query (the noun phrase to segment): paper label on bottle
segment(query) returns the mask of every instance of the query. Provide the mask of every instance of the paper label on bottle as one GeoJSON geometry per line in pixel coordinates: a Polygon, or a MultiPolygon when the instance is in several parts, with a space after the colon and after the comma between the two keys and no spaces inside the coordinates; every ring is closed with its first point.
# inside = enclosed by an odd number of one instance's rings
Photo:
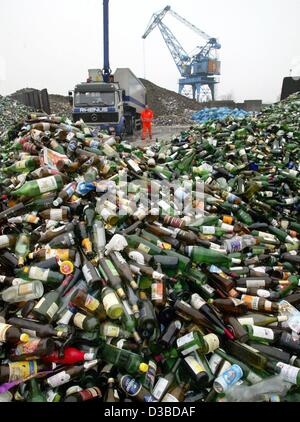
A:
{"type": "Polygon", "coordinates": [[[120,332],[120,328],[116,326],[108,324],[106,324],[103,329],[103,335],[109,337],[119,337],[120,332]]]}
{"type": "Polygon", "coordinates": [[[300,369],[300,368],[294,367],[290,365],[282,363],[283,362],[278,362],[276,366],[280,368],[281,370],[280,374],[286,381],[291,383],[293,384],[297,384],[297,380],[300,369]]]}
{"type": "Polygon", "coordinates": [[[211,370],[212,374],[215,374],[223,358],[215,353],[213,353],[209,361],[209,366],[211,370]]]}
{"type": "Polygon", "coordinates": [[[22,296],[23,295],[32,294],[34,291],[34,287],[33,283],[22,283],[24,284],[20,284],[18,290],[18,295],[22,296]]]}
{"type": "Polygon", "coordinates": [[[115,255],[120,264],[125,264],[126,262],[124,258],[123,257],[120,252],[116,251],[115,250],[115,255]]]}
{"type": "Polygon", "coordinates": [[[108,259],[105,260],[105,261],[107,265],[113,276],[118,277],[119,275],[117,271],[112,262],[108,259]]]}
{"type": "Polygon", "coordinates": [[[38,309],[42,306],[46,299],[43,297],[42,297],[39,302],[35,305],[34,309],[38,309]]]}
{"type": "Polygon", "coordinates": [[[191,298],[191,302],[190,302],[193,307],[198,310],[205,305],[206,305],[206,302],[197,294],[193,294],[191,298]]]}
{"type": "Polygon", "coordinates": [[[185,335],[184,336],[177,339],[177,347],[180,348],[185,345],[193,341],[194,341],[194,336],[193,332],[192,332],[185,335]]]}
{"type": "Polygon", "coordinates": [[[19,380],[23,380],[37,373],[37,362],[35,361],[23,361],[19,362],[9,363],[9,382],[17,381],[19,380]]]}
{"type": "Polygon", "coordinates": [[[149,247],[142,243],[140,243],[137,249],[142,252],[148,254],[150,250],[150,247],[149,247]]]}
{"type": "Polygon", "coordinates": [[[74,317],[73,322],[75,326],[81,329],[83,329],[83,325],[86,318],[87,318],[86,315],[80,313],[76,313],[74,317]]]}
{"type": "Polygon", "coordinates": [[[116,293],[108,293],[108,294],[104,296],[102,300],[103,304],[104,307],[106,312],[110,309],[109,308],[113,306],[114,305],[119,305],[119,302],[115,294],[116,293]]]}
{"type": "Polygon", "coordinates": [[[239,305],[243,304],[243,301],[239,299],[233,298],[231,298],[231,300],[232,304],[236,307],[241,306],[239,305]]]}
{"type": "Polygon", "coordinates": [[[242,300],[248,307],[249,308],[253,310],[259,310],[259,302],[260,298],[259,297],[244,295],[242,295],[242,300]]]}
{"type": "Polygon", "coordinates": [[[262,289],[258,289],[257,292],[257,296],[264,298],[266,298],[266,299],[270,297],[271,293],[269,291],[262,289]]]}
{"type": "Polygon", "coordinates": [[[246,281],[246,286],[249,288],[256,288],[265,287],[266,285],[265,280],[261,279],[249,280],[248,278],[246,281]]]}
{"type": "Polygon", "coordinates": [[[196,360],[196,359],[191,356],[188,356],[184,358],[184,359],[189,366],[196,375],[197,375],[202,372],[205,372],[205,370],[196,360]]]}
{"type": "Polygon", "coordinates": [[[151,300],[155,301],[156,300],[163,300],[164,292],[164,287],[162,283],[152,283],[151,290],[151,300]]]}
{"type": "Polygon", "coordinates": [[[9,246],[9,237],[7,235],[4,235],[0,236],[0,248],[4,248],[8,246],[9,246]]]}
{"type": "Polygon", "coordinates": [[[271,312],[272,310],[272,302],[271,302],[267,300],[265,300],[264,307],[265,310],[271,312]]]}
{"type": "Polygon", "coordinates": [[[268,328],[256,326],[252,326],[253,334],[252,332],[253,337],[256,337],[269,340],[274,340],[274,331],[268,328]]]}
{"type": "Polygon", "coordinates": [[[142,389],[142,385],[137,381],[130,376],[128,375],[126,375],[121,378],[120,385],[123,390],[124,391],[129,395],[133,397],[137,395],[140,391],[142,389]]]}
{"type": "Polygon", "coordinates": [[[45,253],[45,258],[46,260],[52,258],[57,257],[61,260],[64,261],[69,259],[69,250],[67,249],[52,249],[48,247],[47,246],[45,253]]]}
{"type": "Polygon", "coordinates": [[[253,318],[245,317],[246,318],[242,317],[241,318],[237,318],[239,323],[242,325],[254,325],[255,323],[253,318]]]}
{"type": "Polygon", "coordinates": [[[17,356],[28,355],[32,355],[36,352],[41,340],[42,339],[35,339],[24,343],[19,343],[16,348],[14,352],[15,355],[17,356]]]}
{"type": "Polygon", "coordinates": [[[163,242],[159,240],[157,240],[157,246],[164,250],[170,250],[172,249],[172,245],[166,242],[163,242]]]}
{"type": "Polygon", "coordinates": [[[0,323],[0,342],[5,342],[6,340],[6,333],[9,328],[12,327],[11,325],[3,323],[0,323]]]}
{"type": "Polygon", "coordinates": [[[50,220],[59,221],[63,220],[63,210],[61,209],[51,209],[50,212],[50,220]]]}
{"type": "Polygon", "coordinates": [[[25,169],[26,167],[27,160],[22,160],[15,163],[16,170],[17,169],[25,169]]]}
{"type": "Polygon", "coordinates": [[[179,402],[179,400],[175,397],[169,393],[167,393],[162,400],[162,402],[179,402]]]}
{"type": "Polygon", "coordinates": [[[85,303],[85,307],[89,310],[91,311],[95,311],[98,307],[99,305],[99,301],[90,295],[87,295],[85,303]]]}
{"type": "Polygon", "coordinates": [[[47,280],[49,273],[50,269],[46,270],[38,267],[31,267],[28,274],[29,278],[36,280],[44,281],[48,281],[47,280]]]}
{"type": "Polygon", "coordinates": [[[80,391],[79,393],[83,400],[84,401],[86,401],[92,399],[96,397],[101,397],[102,395],[100,389],[97,387],[93,387],[85,390],[80,391]]]}
{"type": "Polygon", "coordinates": [[[47,379],[47,383],[53,388],[55,388],[67,383],[70,381],[71,377],[66,371],[63,371],[59,373],[54,375],[47,379]]]}
{"type": "Polygon", "coordinates": [[[166,389],[168,385],[168,380],[162,377],[160,377],[155,386],[152,393],[154,397],[158,400],[160,400],[166,389]]]}
{"type": "Polygon", "coordinates": [[[90,268],[89,269],[88,265],[85,265],[82,267],[82,271],[84,275],[85,279],[88,285],[93,279],[93,276],[92,276],[90,268]]]}
{"type": "Polygon", "coordinates": [[[57,182],[54,176],[53,176],[45,178],[36,180],[36,182],[38,185],[40,192],[40,193],[44,193],[52,191],[57,190],[57,182]]]}
{"type": "Polygon", "coordinates": [[[216,230],[217,229],[213,226],[202,226],[202,233],[206,235],[210,234],[209,235],[215,234],[216,230]]]}
{"type": "Polygon", "coordinates": [[[47,315],[52,319],[54,315],[55,315],[59,308],[59,307],[55,302],[48,308],[47,313],[47,315]]]}
{"type": "Polygon", "coordinates": [[[208,346],[208,350],[207,354],[211,353],[218,349],[220,346],[219,338],[214,334],[209,334],[205,336],[204,335],[204,339],[208,346]]]}
{"type": "Polygon", "coordinates": [[[229,233],[232,233],[234,230],[234,226],[233,226],[230,224],[222,223],[220,228],[225,231],[229,233]]]}

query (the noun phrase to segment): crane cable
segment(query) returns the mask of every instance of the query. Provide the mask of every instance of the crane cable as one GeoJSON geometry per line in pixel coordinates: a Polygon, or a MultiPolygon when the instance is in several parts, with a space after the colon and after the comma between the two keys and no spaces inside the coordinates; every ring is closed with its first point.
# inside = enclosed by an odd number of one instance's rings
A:
{"type": "Polygon", "coordinates": [[[143,69],[144,79],[146,79],[146,41],[144,38],[142,41],[143,48],[142,46],[143,50],[143,69]]]}

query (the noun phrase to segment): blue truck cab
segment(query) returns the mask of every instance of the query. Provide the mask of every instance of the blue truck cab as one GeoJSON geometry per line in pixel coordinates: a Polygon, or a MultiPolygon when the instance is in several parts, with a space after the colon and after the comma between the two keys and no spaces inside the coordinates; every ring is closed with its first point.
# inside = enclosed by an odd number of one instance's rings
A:
{"type": "Polygon", "coordinates": [[[86,83],[82,83],[75,86],[74,93],[71,90],[68,95],[73,106],[73,120],[75,122],[81,119],[88,125],[95,128],[105,129],[111,132],[115,131],[117,135],[122,137],[126,134],[131,135],[137,130],[141,129],[141,114],[145,108],[146,102],[146,89],[139,79],[132,73],[130,69],[125,68],[123,69],[117,69],[114,75],[112,75],[107,83],[103,81],[101,70],[95,69],[89,71],[89,77],[86,83]]]}

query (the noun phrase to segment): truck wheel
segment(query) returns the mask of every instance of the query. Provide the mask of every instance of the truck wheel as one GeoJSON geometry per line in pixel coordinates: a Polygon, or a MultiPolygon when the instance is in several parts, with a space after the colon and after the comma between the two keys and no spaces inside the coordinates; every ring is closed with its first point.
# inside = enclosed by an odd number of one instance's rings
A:
{"type": "Polygon", "coordinates": [[[126,133],[129,135],[133,135],[135,130],[135,120],[132,116],[128,116],[126,119],[126,133]]]}

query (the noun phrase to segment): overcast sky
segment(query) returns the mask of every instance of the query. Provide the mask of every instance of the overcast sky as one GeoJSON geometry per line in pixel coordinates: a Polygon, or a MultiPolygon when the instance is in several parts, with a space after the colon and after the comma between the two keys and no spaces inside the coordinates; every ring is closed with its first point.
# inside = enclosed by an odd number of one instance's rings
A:
{"type": "MultiPolygon", "coordinates": [[[[176,90],[179,73],[157,27],[144,42],[141,38],[153,13],[163,8],[168,4],[178,13],[211,36],[217,37],[222,45],[220,56],[222,63],[222,73],[217,91],[218,98],[232,93],[235,100],[254,99],[263,99],[266,103],[276,100],[280,94],[283,77],[288,76],[291,68],[294,74],[300,74],[300,27],[299,23],[300,7],[300,0],[216,0],[212,1],[190,0],[110,0],[110,28],[111,66],[114,71],[118,67],[130,67],[137,76],[144,77],[163,87],[176,90]]],[[[102,0],[1,0],[0,15],[0,94],[5,95],[25,87],[48,88],[50,93],[66,94],[77,83],[85,80],[87,76],[87,69],[102,67],[103,63],[102,34],[102,0]]],[[[188,53],[205,42],[170,16],[164,20],[185,48],[188,53]]]]}

